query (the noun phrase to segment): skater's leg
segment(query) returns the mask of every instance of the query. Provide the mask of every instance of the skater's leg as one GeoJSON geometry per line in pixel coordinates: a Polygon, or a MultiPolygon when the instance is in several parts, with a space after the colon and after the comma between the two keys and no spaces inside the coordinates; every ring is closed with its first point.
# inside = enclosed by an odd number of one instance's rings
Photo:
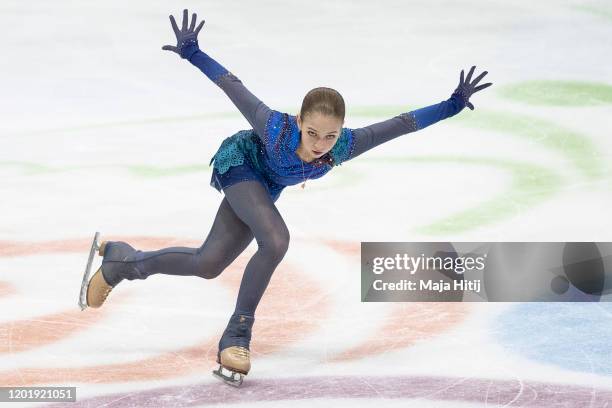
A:
{"type": "Polygon", "coordinates": [[[247,180],[235,184],[225,189],[225,195],[237,216],[250,228],[258,244],[258,249],[246,266],[240,287],[235,310],[235,314],[253,316],[274,271],[284,256],[288,248],[290,238],[288,229],[282,217],[266,189],[259,181],[247,180]]]}
{"type": "Polygon", "coordinates": [[[250,229],[234,212],[225,197],[221,202],[212,227],[205,241],[200,248],[178,247],[171,247],[153,251],[136,251],[127,261],[122,263],[110,277],[114,281],[109,283],[114,286],[123,279],[145,279],[151,275],[160,273],[164,274],[188,276],[198,276],[208,279],[216,277],[242,253],[252,240],[253,235],[250,229]]]}
{"type": "Polygon", "coordinates": [[[204,243],[198,250],[196,260],[196,270],[201,271],[200,276],[209,279],[215,278],[223,272],[247,247],[252,241],[254,236],[251,230],[236,214],[225,196],[222,201],[216,218],[210,233],[204,243]]]}
{"type": "Polygon", "coordinates": [[[275,205],[267,190],[261,182],[254,180],[247,180],[235,184],[224,189],[226,197],[237,215],[252,231],[257,242],[258,249],[246,266],[240,287],[235,309],[219,342],[219,348],[217,360],[221,367],[214,373],[225,381],[236,385],[241,383],[241,379],[237,382],[231,377],[223,376],[221,366],[235,373],[247,374],[250,369],[250,348],[251,332],[254,321],[255,310],[267,287],[273,272],[284,256],[288,248],[289,242],[289,233],[285,223],[275,205]]]}

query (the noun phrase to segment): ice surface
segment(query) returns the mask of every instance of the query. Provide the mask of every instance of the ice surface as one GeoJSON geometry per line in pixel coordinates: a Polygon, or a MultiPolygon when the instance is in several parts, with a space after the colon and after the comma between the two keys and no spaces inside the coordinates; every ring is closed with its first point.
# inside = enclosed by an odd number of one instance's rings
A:
{"type": "Polygon", "coordinates": [[[478,407],[483,406],[612,407],[610,308],[607,303],[576,305],[360,303],[359,241],[612,241],[612,138],[612,69],[612,9],[607,1],[416,1],[203,2],[117,1],[97,2],[4,0],[0,6],[0,31],[3,35],[0,84],[0,198],[0,385],[77,385],[79,406],[204,406],[217,403],[238,406],[478,407]],[[200,46],[238,77],[271,108],[296,113],[306,92],[316,86],[330,86],[342,92],[348,108],[346,126],[354,128],[447,99],[457,85],[460,70],[476,64],[495,85],[471,98],[476,108],[419,132],[398,138],[342,165],[322,179],[286,189],[277,204],[291,231],[291,246],[258,309],[253,342],[253,368],[239,391],[212,378],[217,340],[233,308],[241,274],[255,243],[217,280],[161,275],[120,284],[103,309],[79,311],[76,301],[91,238],[99,230],[103,239],[124,239],[145,250],[177,245],[199,246],[206,237],[222,196],[209,185],[209,159],[223,138],[249,126],[220,89],[188,63],[160,47],[173,41],[167,14],[179,14],[187,6],[207,21],[200,35],[200,46]]]}

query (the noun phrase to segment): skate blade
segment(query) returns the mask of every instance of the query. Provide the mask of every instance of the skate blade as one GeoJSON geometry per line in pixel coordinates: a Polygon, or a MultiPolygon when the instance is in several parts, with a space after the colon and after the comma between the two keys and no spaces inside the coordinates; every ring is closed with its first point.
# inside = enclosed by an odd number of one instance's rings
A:
{"type": "Polygon", "coordinates": [[[232,371],[228,369],[232,376],[228,376],[223,373],[224,367],[220,366],[217,370],[213,370],[213,376],[220,379],[227,384],[236,387],[240,387],[243,382],[244,375],[240,373],[232,371]],[[238,379],[234,378],[238,375],[238,379]]]}
{"type": "Polygon", "coordinates": [[[93,261],[95,252],[100,248],[98,241],[100,233],[96,232],[94,236],[89,255],[82,282],[78,303],[82,311],[88,307],[86,298],[88,289],[91,272],[91,268],[93,261]]]}

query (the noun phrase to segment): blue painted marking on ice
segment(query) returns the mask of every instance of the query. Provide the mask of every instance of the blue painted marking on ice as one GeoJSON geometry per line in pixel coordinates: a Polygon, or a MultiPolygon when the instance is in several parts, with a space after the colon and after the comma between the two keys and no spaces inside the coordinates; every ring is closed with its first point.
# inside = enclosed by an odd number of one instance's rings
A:
{"type": "Polygon", "coordinates": [[[612,376],[612,303],[569,303],[550,302],[548,303],[527,303],[518,305],[503,313],[495,323],[492,332],[497,334],[499,342],[519,354],[539,362],[551,364],[567,369],[612,376]]]}

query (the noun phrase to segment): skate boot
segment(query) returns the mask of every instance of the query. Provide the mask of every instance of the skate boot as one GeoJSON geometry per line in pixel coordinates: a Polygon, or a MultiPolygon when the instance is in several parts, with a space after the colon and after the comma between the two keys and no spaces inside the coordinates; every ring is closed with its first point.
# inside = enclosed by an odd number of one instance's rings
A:
{"type": "Polygon", "coordinates": [[[219,343],[219,350],[217,356],[217,363],[220,365],[218,369],[213,371],[213,375],[228,384],[237,387],[241,385],[244,377],[250,370],[250,352],[249,347],[251,336],[251,331],[254,321],[254,317],[246,315],[234,314],[231,318],[225,331],[219,343]],[[224,369],[229,371],[229,375],[224,372],[224,369]]]}
{"type": "Polygon", "coordinates": [[[120,275],[120,269],[125,267],[125,261],[129,259],[131,255],[135,253],[135,249],[126,243],[119,241],[105,241],[99,246],[97,242],[100,233],[96,233],[92,247],[90,252],[90,256],[83,282],[79,304],[83,310],[87,307],[99,308],[104,302],[111,291],[123,279],[120,275]],[[103,257],[102,265],[91,278],[89,281],[88,278],[94,253],[97,248],[98,254],[103,257]]]}

